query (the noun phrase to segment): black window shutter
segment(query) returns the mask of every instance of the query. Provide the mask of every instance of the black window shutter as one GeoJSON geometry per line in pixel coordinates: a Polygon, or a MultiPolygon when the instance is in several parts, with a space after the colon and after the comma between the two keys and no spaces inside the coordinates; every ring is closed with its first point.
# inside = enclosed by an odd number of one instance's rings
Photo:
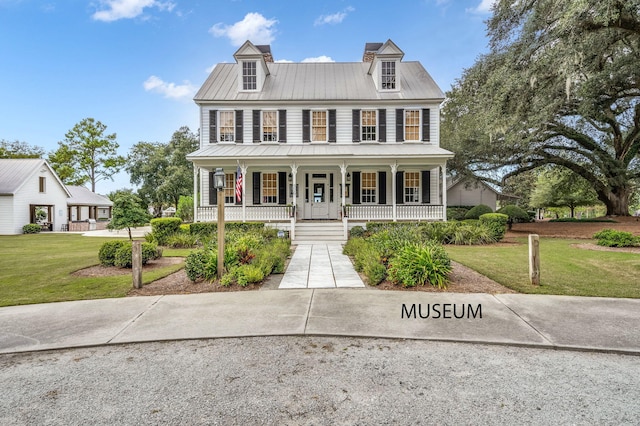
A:
{"type": "Polygon", "coordinates": [[[209,205],[216,205],[217,203],[217,190],[215,189],[214,180],[214,172],[209,172],[209,205]]]}
{"type": "Polygon", "coordinates": [[[396,174],[396,204],[404,204],[404,172],[399,170],[396,174]]]}
{"type": "Polygon", "coordinates": [[[217,143],[217,110],[210,110],[209,113],[209,143],[217,143]]]}
{"type": "Polygon", "coordinates": [[[253,110],[252,116],[253,124],[252,122],[253,130],[253,143],[259,143],[261,142],[260,131],[260,115],[261,111],[259,110],[253,110]]]}
{"type": "Polygon", "coordinates": [[[430,182],[431,174],[429,170],[421,171],[422,200],[422,203],[426,204],[430,204],[430,182]]]}
{"type": "Polygon", "coordinates": [[[386,204],[387,187],[386,186],[386,172],[382,171],[378,172],[378,189],[379,194],[378,198],[379,200],[378,204],[386,204]]]}
{"type": "Polygon", "coordinates": [[[430,141],[430,109],[422,109],[422,141],[430,141]]]}
{"type": "Polygon", "coordinates": [[[404,140],[404,110],[402,109],[396,109],[396,141],[399,142],[403,142],[404,140]]]}
{"type": "Polygon", "coordinates": [[[236,110],[235,113],[235,139],[236,143],[243,143],[243,110],[236,110]]]}
{"type": "Polygon", "coordinates": [[[279,142],[286,143],[287,139],[287,128],[286,124],[287,120],[287,111],[285,110],[279,110],[278,114],[279,120],[279,142]]]}
{"type": "Polygon", "coordinates": [[[310,136],[311,138],[310,131],[310,110],[304,110],[302,111],[303,131],[303,142],[309,142],[311,141],[310,136]]]}
{"type": "Polygon", "coordinates": [[[331,108],[328,112],[329,129],[328,132],[328,142],[336,142],[336,110],[331,108]]]}
{"type": "Polygon", "coordinates": [[[360,172],[353,172],[352,175],[352,182],[353,186],[352,197],[352,203],[355,204],[359,204],[361,203],[360,198],[361,185],[360,184],[360,172]]]}
{"type": "Polygon", "coordinates": [[[379,123],[378,126],[379,132],[378,141],[381,142],[386,142],[386,109],[379,109],[378,112],[378,119],[379,123]]]}
{"type": "Polygon", "coordinates": [[[235,193],[235,182],[237,182],[238,178],[238,172],[234,173],[235,178],[234,185],[234,196],[235,204],[238,205],[242,205],[242,197],[245,195],[241,193],[241,196],[239,201],[238,198],[235,193]]]}
{"type": "Polygon", "coordinates": [[[360,134],[360,110],[358,109],[353,109],[352,112],[352,124],[353,128],[352,133],[352,141],[355,142],[359,142],[361,141],[360,134]]]}
{"type": "Polygon", "coordinates": [[[253,172],[252,174],[253,180],[252,184],[253,192],[253,205],[257,205],[261,204],[260,192],[261,188],[261,173],[259,172],[253,172]]]}
{"type": "Polygon", "coordinates": [[[286,204],[287,174],[286,172],[278,172],[278,204],[282,205],[286,204]]]}

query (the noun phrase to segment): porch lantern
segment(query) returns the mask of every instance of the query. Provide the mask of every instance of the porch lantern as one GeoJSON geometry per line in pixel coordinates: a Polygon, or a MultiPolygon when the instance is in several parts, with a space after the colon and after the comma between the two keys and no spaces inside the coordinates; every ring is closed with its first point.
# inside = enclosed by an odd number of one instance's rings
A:
{"type": "Polygon", "coordinates": [[[223,192],[225,188],[225,174],[222,168],[216,168],[214,175],[214,186],[217,191],[217,222],[218,244],[217,269],[217,275],[218,279],[221,279],[224,268],[224,194],[223,192]]]}
{"type": "Polygon", "coordinates": [[[351,181],[351,174],[349,173],[347,173],[346,177],[346,181],[349,182],[351,181]]]}

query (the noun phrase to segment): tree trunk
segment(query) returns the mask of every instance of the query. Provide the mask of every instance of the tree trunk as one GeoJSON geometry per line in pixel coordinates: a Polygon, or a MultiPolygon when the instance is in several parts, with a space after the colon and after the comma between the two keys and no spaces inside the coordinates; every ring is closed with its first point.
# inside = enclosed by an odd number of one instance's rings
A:
{"type": "Polygon", "coordinates": [[[570,210],[570,217],[573,218],[575,217],[574,213],[575,209],[575,206],[571,205],[569,206],[570,210]]]}
{"type": "Polygon", "coordinates": [[[626,187],[612,187],[609,192],[603,193],[598,192],[598,197],[605,205],[607,210],[606,215],[609,216],[629,216],[629,201],[632,194],[631,188],[626,187]]]}
{"type": "Polygon", "coordinates": [[[132,237],[131,228],[129,227],[127,227],[129,237],[130,241],[132,241],[132,237]]]}

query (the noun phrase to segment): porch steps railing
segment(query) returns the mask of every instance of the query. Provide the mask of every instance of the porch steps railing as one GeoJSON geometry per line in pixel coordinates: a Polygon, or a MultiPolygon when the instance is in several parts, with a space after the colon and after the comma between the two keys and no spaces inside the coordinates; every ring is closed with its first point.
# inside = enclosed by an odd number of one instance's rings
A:
{"type": "Polygon", "coordinates": [[[293,242],[295,244],[302,243],[321,242],[325,243],[328,242],[343,243],[347,241],[344,235],[344,227],[342,221],[300,221],[295,224],[295,236],[293,242]]]}

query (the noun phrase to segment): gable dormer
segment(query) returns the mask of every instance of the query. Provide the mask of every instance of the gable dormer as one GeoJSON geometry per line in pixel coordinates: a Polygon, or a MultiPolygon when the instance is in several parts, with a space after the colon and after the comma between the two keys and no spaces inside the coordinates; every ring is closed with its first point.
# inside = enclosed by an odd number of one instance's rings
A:
{"type": "Polygon", "coordinates": [[[405,53],[394,43],[390,39],[383,43],[366,43],[365,50],[362,61],[371,62],[368,73],[373,78],[376,89],[380,92],[395,92],[400,90],[400,63],[405,53]]]}
{"type": "Polygon", "coordinates": [[[269,45],[264,45],[256,46],[247,40],[234,54],[234,57],[239,66],[238,69],[238,92],[260,92],[264,85],[266,78],[269,74],[269,70],[266,63],[268,61],[273,62],[269,45]]]}

